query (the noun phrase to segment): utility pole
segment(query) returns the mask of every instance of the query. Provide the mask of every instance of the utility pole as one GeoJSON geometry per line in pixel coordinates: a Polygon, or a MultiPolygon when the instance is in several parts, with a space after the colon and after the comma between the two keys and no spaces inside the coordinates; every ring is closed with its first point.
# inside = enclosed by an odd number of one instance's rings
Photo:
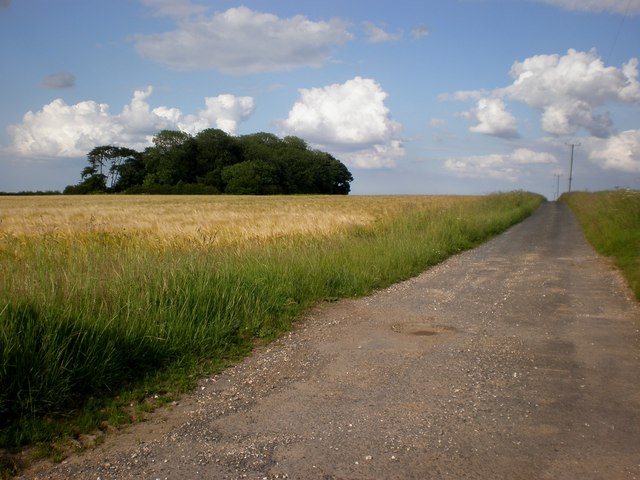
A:
{"type": "Polygon", "coordinates": [[[560,180],[560,178],[561,174],[559,173],[557,174],[555,174],[557,178],[556,195],[555,200],[558,200],[559,196],[560,180]]]}
{"type": "Polygon", "coordinates": [[[574,143],[570,144],[566,144],[571,147],[571,153],[570,170],[568,182],[568,190],[569,194],[571,192],[572,178],[572,173],[574,154],[574,149],[576,146],[580,146],[582,144],[578,143],[574,144],[574,143]]]}

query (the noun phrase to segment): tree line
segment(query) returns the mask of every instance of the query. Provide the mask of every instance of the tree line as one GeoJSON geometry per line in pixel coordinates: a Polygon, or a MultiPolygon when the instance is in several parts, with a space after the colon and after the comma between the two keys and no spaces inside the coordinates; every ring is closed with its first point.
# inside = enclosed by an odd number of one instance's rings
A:
{"type": "Polygon", "coordinates": [[[95,147],[87,155],[88,165],[82,170],[80,183],[65,187],[64,194],[113,193],[146,193],[247,194],[259,195],[276,194],[348,194],[353,177],[344,164],[328,153],[310,148],[303,139],[293,136],[281,137],[268,133],[258,133],[240,136],[232,136],[219,129],[206,129],[193,136],[181,131],[163,130],[153,137],[153,145],[141,152],[128,148],[108,145],[95,147]]]}

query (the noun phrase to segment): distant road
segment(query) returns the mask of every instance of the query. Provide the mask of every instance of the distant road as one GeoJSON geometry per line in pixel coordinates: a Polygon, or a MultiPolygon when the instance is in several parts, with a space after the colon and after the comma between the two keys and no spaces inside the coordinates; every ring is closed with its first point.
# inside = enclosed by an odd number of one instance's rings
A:
{"type": "Polygon", "coordinates": [[[203,380],[197,392],[140,424],[109,437],[104,445],[56,466],[42,464],[29,471],[25,478],[178,479],[285,479],[640,479],[640,308],[618,273],[589,246],[566,205],[548,202],[528,219],[483,246],[457,256],[415,278],[365,298],[322,305],[285,338],[257,351],[241,364],[216,377],[203,380]]]}

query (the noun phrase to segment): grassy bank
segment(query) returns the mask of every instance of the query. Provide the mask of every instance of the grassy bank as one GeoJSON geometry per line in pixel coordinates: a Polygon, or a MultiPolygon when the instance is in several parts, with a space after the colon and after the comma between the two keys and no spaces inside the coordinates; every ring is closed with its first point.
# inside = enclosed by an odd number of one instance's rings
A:
{"type": "Polygon", "coordinates": [[[613,257],[635,293],[637,299],[640,300],[640,191],[618,190],[612,191],[590,193],[582,192],[574,192],[562,195],[561,200],[568,204],[576,216],[588,240],[600,254],[613,257]]]}
{"type": "Polygon", "coordinates": [[[51,438],[129,421],[136,414],[127,407],[134,403],[144,410],[145,398],[156,393],[167,395],[192,385],[196,377],[248,352],[256,338],[272,339],[287,329],[300,314],[318,301],[362,295],[414,275],[454,253],[476,245],[529,215],[544,199],[534,194],[518,192],[478,197],[190,197],[168,198],[97,197],[41,199],[9,198],[1,204],[0,247],[0,441],[5,448],[47,441],[51,438]]]}

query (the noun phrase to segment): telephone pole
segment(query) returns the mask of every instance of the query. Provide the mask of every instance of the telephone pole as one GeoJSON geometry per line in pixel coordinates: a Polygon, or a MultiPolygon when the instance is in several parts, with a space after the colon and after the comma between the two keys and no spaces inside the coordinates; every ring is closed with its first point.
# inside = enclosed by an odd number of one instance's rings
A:
{"type": "Polygon", "coordinates": [[[574,154],[574,147],[582,145],[579,143],[573,143],[571,144],[567,143],[566,145],[570,146],[571,148],[571,153],[570,170],[568,182],[568,190],[569,194],[571,192],[572,178],[572,173],[574,154]]]}
{"type": "Polygon", "coordinates": [[[555,200],[558,200],[560,193],[559,195],[560,182],[560,178],[561,174],[558,173],[554,175],[556,175],[557,179],[556,191],[555,200]]]}

